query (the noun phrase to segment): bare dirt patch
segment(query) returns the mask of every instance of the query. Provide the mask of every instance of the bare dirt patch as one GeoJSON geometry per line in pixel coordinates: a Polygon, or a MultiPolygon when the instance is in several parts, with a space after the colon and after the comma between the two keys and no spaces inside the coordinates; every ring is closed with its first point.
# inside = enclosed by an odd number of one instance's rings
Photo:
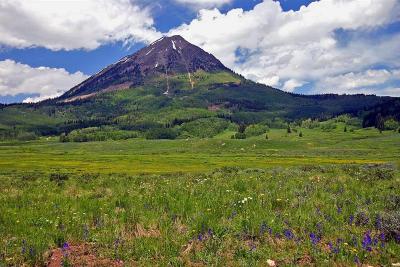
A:
{"type": "Polygon", "coordinates": [[[63,263],[67,263],[71,266],[107,267],[117,267],[124,266],[124,262],[100,257],[96,254],[96,249],[94,245],[86,243],[81,244],[71,244],[64,248],[58,248],[51,251],[47,264],[48,267],[58,267],[63,266],[63,263]]]}

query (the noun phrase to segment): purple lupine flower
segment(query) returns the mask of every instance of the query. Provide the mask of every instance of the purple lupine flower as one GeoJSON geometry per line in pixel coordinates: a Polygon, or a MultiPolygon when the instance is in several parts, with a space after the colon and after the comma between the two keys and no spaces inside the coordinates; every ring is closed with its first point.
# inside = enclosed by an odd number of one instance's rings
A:
{"type": "Polygon", "coordinates": [[[285,237],[290,240],[294,238],[294,236],[293,232],[289,229],[285,229],[284,232],[285,237]]]}
{"type": "Polygon", "coordinates": [[[210,237],[214,237],[212,236],[214,235],[212,229],[208,229],[208,234],[210,237]]]}
{"type": "Polygon", "coordinates": [[[400,234],[396,234],[395,237],[395,241],[398,243],[400,243],[400,234]]]}
{"type": "Polygon", "coordinates": [[[249,247],[250,247],[250,251],[255,251],[256,249],[256,244],[255,246],[254,242],[250,242],[249,247]]]}
{"type": "Polygon", "coordinates": [[[380,233],[378,237],[380,241],[380,245],[383,249],[385,246],[386,237],[384,233],[382,233],[384,232],[380,233]]]}
{"type": "Polygon", "coordinates": [[[267,225],[265,222],[263,222],[260,227],[260,231],[259,229],[260,235],[263,235],[266,231],[268,226],[267,225]]]}
{"type": "Polygon", "coordinates": [[[62,247],[62,250],[66,251],[70,249],[70,245],[66,242],[65,242],[62,247]]]}
{"type": "Polygon", "coordinates": [[[26,245],[26,240],[23,240],[22,242],[22,246],[21,253],[24,254],[26,253],[27,243],[26,245]]]}
{"type": "Polygon", "coordinates": [[[35,257],[35,255],[36,253],[34,248],[32,247],[29,248],[29,253],[30,257],[33,257],[31,258],[35,257]]]}
{"type": "Polygon", "coordinates": [[[269,235],[272,235],[272,228],[270,227],[268,227],[268,231],[269,235]]]}
{"type": "Polygon", "coordinates": [[[318,236],[314,233],[310,233],[310,239],[313,246],[317,245],[320,240],[320,237],[318,236]]]}
{"type": "Polygon", "coordinates": [[[354,220],[354,215],[350,215],[349,218],[349,225],[352,225],[354,220]]]}
{"type": "Polygon", "coordinates": [[[337,213],[341,214],[342,212],[342,206],[338,205],[337,208],[337,213]]]}
{"type": "Polygon", "coordinates": [[[319,235],[322,235],[323,229],[322,223],[320,222],[319,221],[316,225],[317,231],[319,235]]]}
{"type": "Polygon", "coordinates": [[[354,259],[354,263],[358,265],[360,265],[360,261],[357,255],[356,257],[355,255],[354,259]]]}
{"type": "Polygon", "coordinates": [[[199,234],[198,237],[198,239],[200,242],[203,241],[203,237],[202,234],[199,234]]]}
{"type": "Polygon", "coordinates": [[[362,242],[362,245],[363,249],[367,250],[368,251],[372,251],[371,244],[372,246],[372,239],[370,235],[370,232],[366,232],[364,235],[362,242]]]}
{"type": "Polygon", "coordinates": [[[381,229],[382,227],[382,219],[380,215],[377,215],[375,222],[375,226],[377,229],[381,229]]]}

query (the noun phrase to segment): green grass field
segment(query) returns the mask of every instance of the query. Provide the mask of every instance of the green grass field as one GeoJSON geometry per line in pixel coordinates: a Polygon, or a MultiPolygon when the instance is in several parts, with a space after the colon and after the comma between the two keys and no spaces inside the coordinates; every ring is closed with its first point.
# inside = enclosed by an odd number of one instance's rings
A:
{"type": "Polygon", "coordinates": [[[297,129],[304,134],[299,138],[298,132],[289,134],[283,129],[270,129],[267,141],[264,135],[241,140],[229,139],[234,132],[226,131],[210,139],[153,140],[135,139],[120,141],[77,143],[60,143],[56,137],[27,142],[0,142],[0,266],[45,265],[53,255],[60,254],[60,263],[66,266],[89,263],[99,266],[167,266],[267,266],[270,259],[280,266],[313,265],[320,266],[343,266],[361,264],[389,266],[400,261],[400,171],[400,134],[392,131],[379,132],[375,129],[361,129],[343,133],[343,124],[327,133],[319,129],[297,129]]]}

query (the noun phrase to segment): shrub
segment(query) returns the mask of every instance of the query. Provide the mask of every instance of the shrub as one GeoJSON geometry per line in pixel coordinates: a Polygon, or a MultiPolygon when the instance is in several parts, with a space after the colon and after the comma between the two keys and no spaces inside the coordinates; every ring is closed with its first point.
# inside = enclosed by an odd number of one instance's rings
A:
{"type": "Polygon", "coordinates": [[[299,137],[303,137],[303,134],[300,130],[299,137]]]}
{"type": "Polygon", "coordinates": [[[398,243],[400,243],[400,212],[399,210],[395,210],[384,214],[382,217],[382,223],[381,230],[384,235],[385,239],[388,241],[393,240],[398,243]]]}
{"type": "Polygon", "coordinates": [[[384,129],[387,130],[396,130],[399,126],[399,122],[398,122],[392,118],[385,120],[384,125],[384,129]]]}
{"type": "Polygon", "coordinates": [[[292,132],[291,129],[290,125],[287,125],[287,133],[290,134],[292,132]]]}
{"type": "Polygon", "coordinates": [[[29,141],[36,140],[38,138],[36,134],[31,132],[26,132],[18,134],[17,139],[17,140],[22,141],[29,141]]]}
{"type": "Polygon", "coordinates": [[[310,119],[304,120],[301,122],[301,127],[304,128],[313,129],[319,127],[319,121],[317,120],[313,120],[309,118],[310,119]]]}
{"type": "Polygon", "coordinates": [[[59,185],[63,184],[63,183],[69,179],[69,175],[67,173],[63,173],[58,172],[54,173],[51,173],[50,176],[50,181],[55,182],[59,185]]]}
{"type": "Polygon", "coordinates": [[[181,131],[186,133],[187,135],[202,138],[211,138],[227,129],[230,125],[231,124],[227,121],[223,119],[217,118],[203,118],[191,122],[185,123],[183,123],[181,127],[181,131]]]}
{"type": "Polygon", "coordinates": [[[254,124],[247,127],[244,132],[245,133],[247,137],[256,136],[262,135],[263,134],[267,132],[268,128],[267,126],[258,124],[254,124]]]}
{"type": "Polygon", "coordinates": [[[247,134],[243,133],[238,132],[231,136],[231,139],[246,139],[246,135],[247,134]]]}

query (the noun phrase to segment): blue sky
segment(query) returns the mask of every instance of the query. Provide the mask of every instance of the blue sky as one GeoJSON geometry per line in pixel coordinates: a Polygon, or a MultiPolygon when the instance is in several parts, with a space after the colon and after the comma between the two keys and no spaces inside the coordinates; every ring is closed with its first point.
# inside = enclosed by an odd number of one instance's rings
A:
{"type": "Polygon", "coordinates": [[[271,0],[206,0],[200,5],[201,0],[116,0],[112,1],[92,0],[77,1],[77,3],[85,2],[84,6],[62,5],[62,1],[56,0],[53,6],[43,6],[43,2],[32,0],[35,4],[18,3],[14,5],[5,0],[0,0],[0,17],[5,14],[19,16],[26,15],[26,21],[23,26],[4,17],[0,29],[0,102],[6,103],[30,100],[35,101],[61,94],[77,83],[128,54],[133,53],[161,35],[179,34],[217,56],[224,64],[251,79],[288,91],[302,93],[361,93],[400,96],[400,79],[399,50],[400,33],[399,2],[395,0],[368,1],[356,0],[341,1],[337,0],[282,0],[278,2],[271,0]],[[53,20],[55,10],[65,8],[65,13],[59,13],[60,18],[53,20]],[[32,13],[39,13],[37,17],[27,17],[32,13]],[[78,9],[83,9],[82,14],[75,15],[78,9]],[[116,14],[122,19],[115,20],[116,14]],[[48,25],[57,25],[57,29],[48,25]]]}

